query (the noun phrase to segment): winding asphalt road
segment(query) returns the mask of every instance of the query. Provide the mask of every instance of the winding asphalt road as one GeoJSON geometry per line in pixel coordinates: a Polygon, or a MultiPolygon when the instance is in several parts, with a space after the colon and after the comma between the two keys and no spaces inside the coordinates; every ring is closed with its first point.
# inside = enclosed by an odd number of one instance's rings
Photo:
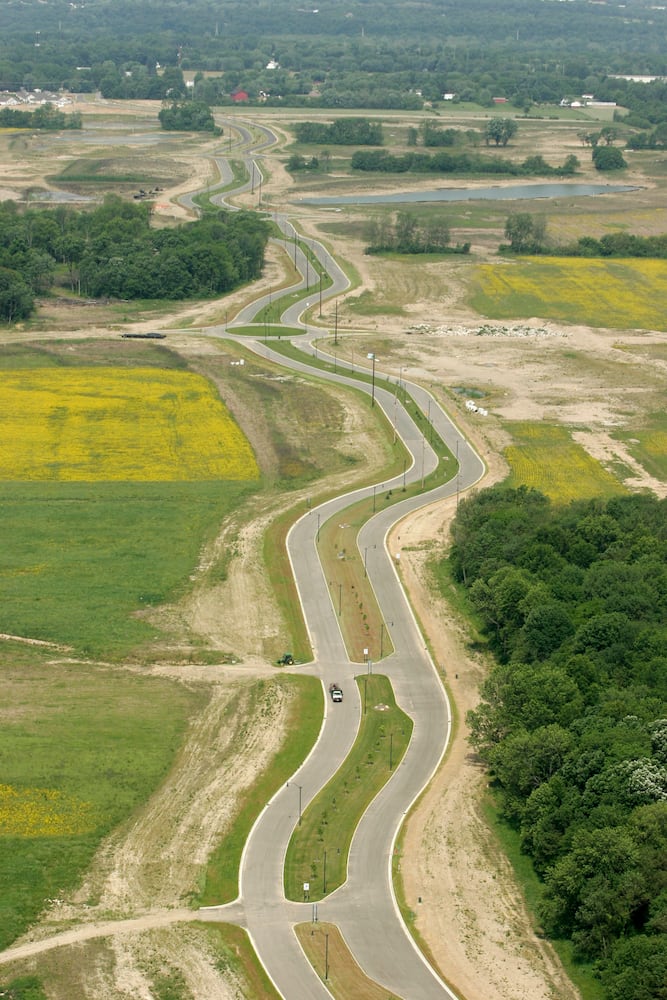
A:
{"type": "MultiPolygon", "coordinates": [[[[413,737],[400,765],[364,814],[353,838],[345,884],[316,905],[317,918],[337,924],[358,963],[371,978],[407,1000],[453,999],[453,994],[420,953],[402,921],[393,892],[392,861],[396,838],[405,816],[438,767],[450,736],[451,714],[447,697],[404,593],[396,567],[398,553],[388,553],[386,541],[390,528],[411,511],[473,486],[485,473],[482,461],[426,388],[402,380],[392,391],[381,384],[386,381],[376,369],[374,386],[357,380],[353,373],[371,370],[336,359],[336,372],[325,372],[275,352],[269,341],[244,337],[242,342],[270,361],[371,393],[412,455],[412,466],[399,476],[328,501],[304,515],[288,534],[288,550],[315,658],[307,669],[324,683],[326,712],[318,741],[302,767],[268,803],[252,829],[242,857],[239,899],[226,906],[205,908],[202,918],[237,922],[246,927],[264,967],[284,1000],[315,1000],[332,995],[304,957],[293,930],[294,924],[316,918],[313,904],[286,901],[282,887],[285,852],[299,815],[345,760],[356,736],[363,709],[354,677],[367,668],[349,660],[339,628],[337,610],[319,558],[320,526],[359,499],[425,479],[438,465],[438,457],[398,396],[409,396],[459,461],[459,474],[431,490],[382,510],[364,526],[357,540],[395,651],[381,662],[381,670],[391,678],[398,703],[414,721],[413,737]],[[345,702],[334,706],[325,696],[328,685],[334,678],[345,686],[345,702]]],[[[312,298],[306,297],[282,313],[281,324],[302,328],[305,335],[293,340],[302,351],[323,357],[313,340],[324,331],[308,327],[303,316],[320,299],[318,288],[312,298]]],[[[344,272],[317,241],[300,237],[300,244],[307,243],[333,281],[325,296],[337,295],[348,285],[344,272]]],[[[272,297],[266,294],[238,314],[233,325],[250,324],[272,297]]],[[[295,262],[303,278],[294,288],[305,288],[306,258],[295,240],[295,262]]],[[[286,240],[296,232],[286,216],[274,216],[286,240]]],[[[233,336],[233,327],[208,331],[212,334],[233,336]]]]}
{"type": "MultiPolygon", "coordinates": [[[[243,343],[272,362],[371,393],[412,455],[412,465],[399,476],[328,501],[304,515],[288,533],[288,550],[314,653],[314,662],[304,669],[319,677],[325,688],[325,717],[317,743],[300,769],[263,809],[246,842],[241,864],[239,898],[231,904],[199,910],[200,919],[232,922],[246,927],[261,961],[284,1000],[316,1000],[332,996],[304,956],[293,930],[294,924],[314,918],[313,904],[285,901],[282,870],[287,846],[301,813],[344,761],[356,737],[363,707],[353,677],[365,668],[349,660],[340,632],[337,612],[320,560],[320,528],[329,517],[340,516],[354,501],[425,479],[438,467],[438,458],[399,397],[408,394],[460,462],[457,477],[381,511],[365,524],[357,541],[395,650],[380,666],[391,679],[399,705],[415,722],[411,742],[398,768],[364,814],[351,843],[346,884],[317,904],[317,918],[337,924],[354,956],[367,975],[406,1000],[453,999],[453,994],[421,955],[401,919],[393,892],[391,872],[395,841],[404,817],[439,765],[449,740],[451,719],[449,703],[401,585],[396,566],[398,553],[388,553],[386,541],[390,528],[408,513],[473,485],[483,476],[484,464],[433,397],[424,388],[401,379],[390,391],[378,370],[374,386],[354,378],[354,372],[371,371],[337,359],[336,372],[326,372],[277,354],[268,343],[243,337],[243,343]],[[335,706],[326,698],[326,687],[334,679],[344,684],[345,702],[335,706]]],[[[304,352],[323,356],[313,339],[324,331],[308,327],[303,312],[315,302],[307,299],[283,313],[282,324],[303,327],[304,335],[295,340],[304,352]]],[[[333,281],[326,297],[337,294],[348,285],[342,270],[317,241],[299,237],[314,252],[333,281]]],[[[78,941],[81,930],[3,952],[0,962],[67,943],[74,932],[78,941]]],[[[235,324],[248,324],[269,300],[266,295],[236,317],[235,324]]],[[[155,917],[154,925],[192,916],[185,911],[155,917]]],[[[286,216],[275,217],[287,239],[294,234],[286,216]]],[[[242,143],[251,144],[252,133],[233,121],[242,143]]],[[[213,327],[206,332],[213,336],[233,336],[233,328],[213,327]]],[[[117,924],[90,929],[88,937],[105,935],[117,924]]],[[[306,269],[304,253],[297,247],[295,260],[303,275],[306,269]]],[[[268,129],[261,129],[261,146],[273,140],[268,129]]],[[[223,161],[218,162],[221,178],[232,177],[223,161]]]]}

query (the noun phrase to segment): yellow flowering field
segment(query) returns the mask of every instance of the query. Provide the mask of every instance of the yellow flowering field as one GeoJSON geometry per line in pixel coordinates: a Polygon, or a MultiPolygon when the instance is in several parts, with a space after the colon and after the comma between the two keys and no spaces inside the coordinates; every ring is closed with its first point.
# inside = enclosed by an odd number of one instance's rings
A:
{"type": "Polygon", "coordinates": [[[523,257],[515,260],[481,265],[476,269],[473,286],[472,304],[479,313],[492,318],[542,317],[595,326],[624,329],[667,330],[667,310],[663,307],[667,297],[667,261],[650,259],[600,259],[545,257],[523,257]]]}
{"type": "Polygon", "coordinates": [[[37,788],[17,789],[7,785],[0,785],[0,837],[25,838],[80,835],[92,831],[97,824],[94,809],[90,804],[67,795],[58,790],[37,788]]]}
{"type": "Polygon", "coordinates": [[[509,486],[516,487],[523,485],[536,488],[558,503],[566,503],[572,500],[590,498],[624,491],[620,483],[579,445],[573,441],[564,427],[528,422],[514,422],[505,425],[515,443],[505,448],[505,456],[510,466],[509,486]]]}
{"type": "Polygon", "coordinates": [[[259,477],[257,465],[250,445],[207,379],[193,373],[153,368],[122,369],[93,367],[26,369],[3,372],[0,393],[0,480],[45,481],[158,481],[249,480],[259,477]]]}

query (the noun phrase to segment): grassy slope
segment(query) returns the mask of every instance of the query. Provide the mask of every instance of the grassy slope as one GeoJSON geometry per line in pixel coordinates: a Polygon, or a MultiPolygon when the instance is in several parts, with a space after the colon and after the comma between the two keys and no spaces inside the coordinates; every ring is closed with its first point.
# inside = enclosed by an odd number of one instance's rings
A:
{"type": "MultiPolygon", "coordinates": [[[[73,887],[103,837],[143,802],[166,773],[183,736],[189,714],[196,709],[200,698],[183,686],[163,680],[81,664],[57,663],[37,653],[6,650],[0,665],[0,676],[6,707],[0,733],[0,755],[3,785],[24,793],[30,790],[36,803],[46,795],[38,790],[57,790],[90,806],[94,827],[58,837],[50,834],[54,814],[45,808],[36,825],[42,836],[0,836],[0,948],[8,945],[33,922],[49,898],[57,898],[73,887]]],[[[0,794],[0,834],[11,819],[11,830],[22,829],[15,803],[0,794]]],[[[35,834],[34,804],[25,806],[25,829],[35,834]]]]}

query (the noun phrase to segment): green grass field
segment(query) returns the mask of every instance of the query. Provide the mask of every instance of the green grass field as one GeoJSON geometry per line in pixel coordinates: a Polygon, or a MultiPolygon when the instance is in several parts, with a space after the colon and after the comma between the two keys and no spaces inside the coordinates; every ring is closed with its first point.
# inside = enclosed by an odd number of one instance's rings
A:
{"type": "Polygon", "coordinates": [[[662,482],[667,482],[667,415],[663,412],[648,414],[643,426],[635,427],[631,430],[615,431],[612,436],[625,443],[630,453],[647,471],[650,475],[662,482]]]}
{"type": "Polygon", "coordinates": [[[180,745],[189,715],[200,705],[199,696],[183,685],[102,667],[56,662],[40,653],[5,647],[0,670],[3,694],[0,758],[2,762],[0,801],[0,948],[5,947],[27,929],[50,899],[60,897],[75,885],[103,837],[143,802],[166,774],[180,745]],[[73,812],[72,802],[81,807],[73,812]]]}
{"type": "Polygon", "coordinates": [[[505,456],[510,466],[510,474],[506,483],[512,487],[526,485],[540,490],[558,503],[566,503],[572,500],[590,498],[623,492],[623,488],[617,479],[573,440],[566,428],[542,423],[512,422],[503,425],[512,436],[514,443],[505,449],[505,456]]]}
{"type": "Polygon", "coordinates": [[[288,899],[303,900],[303,882],[310,882],[310,900],[319,900],[345,882],[349,848],[353,834],[365,809],[391,776],[393,769],[398,766],[408,745],[412,731],[412,720],[396,706],[392,686],[387,676],[370,674],[357,678],[364,708],[359,732],[351,752],[340,769],[304,811],[301,824],[296,829],[289,844],[285,864],[285,892],[288,899]]]}
{"type": "Polygon", "coordinates": [[[251,487],[224,483],[108,483],[86,484],[64,483],[0,483],[0,503],[3,515],[0,521],[0,572],[3,600],[0,632],[63,643],[85,654],[116,658],[157,637],[155,628],[135,616],[137,612],[176,597],[196,566],[203,542],[213,537],[225,514],[237,507],[251,487]]]}

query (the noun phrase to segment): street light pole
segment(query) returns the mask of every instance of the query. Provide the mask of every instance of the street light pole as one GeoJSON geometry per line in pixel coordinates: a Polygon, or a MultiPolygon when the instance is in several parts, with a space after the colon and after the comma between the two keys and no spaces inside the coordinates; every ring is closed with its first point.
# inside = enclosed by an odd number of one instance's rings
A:
{"type": "Polygon", "coordinates": [[[375,367],[376,357],[375,353],[368,353],[367,358],[372,361],[372,407],[376,406],[375,405],[375,367]]]}
{"type": "Polygon", "coordinates": [[[460,472],[459,457],[459,441],[457,437],[456,444],[456,458],[457,468],[456,485],[457,489],[456,498],[456,503],[457,509],[459,504],[459,476],[460,472]]]}
{"type": "Polygon", "coordinates": [[[422,463],[421,476],[421,489],[424,490],[425,474],[425,435],[423,432],[422,437],[422,463]]]}

